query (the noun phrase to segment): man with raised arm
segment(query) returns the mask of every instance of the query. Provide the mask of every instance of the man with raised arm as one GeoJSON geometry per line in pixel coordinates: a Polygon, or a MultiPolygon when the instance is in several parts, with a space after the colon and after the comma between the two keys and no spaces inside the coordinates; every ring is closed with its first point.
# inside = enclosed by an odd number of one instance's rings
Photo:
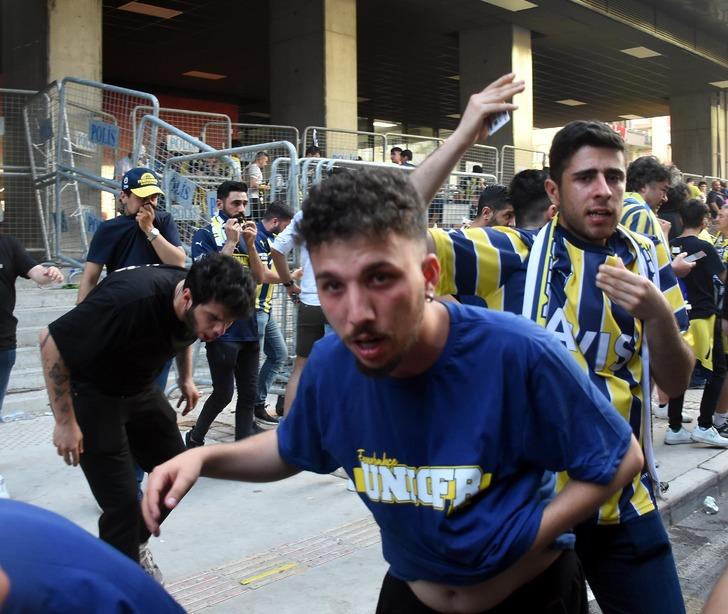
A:
{"type": "MultiPolygon", "coordinates": [[[[558,215],[540,231],[533,242],[515,231],[504,231],[503,241],[483,240],[483,228],[448,234],[436,229],[430,229],[431,246],[444,267],[438,288],[439,294],[474,293],[491,304],[490,296],[515,283],[523,289],[522,313],[553,333],[630,427],[646,453],[646,467],[622,491],[608,500],[592,518],[576,527],[576,548],[600,607],[606,612],[633,612],[637,603],[647,612],[683,613],[684,606],[669,541],[656,508],[654,488],[658,485],[652,451],[650,424],[650,377],[671,396],[681,394],[687,386],[694,358],[680,333],[688,324],[684,301],[676,282],[660,286],[659,263],[652,241],[619,225],[624,197],[626,175],[623,139],[603,123],[580,121],[569,123],[554,138],[550,153],[550,178],[544,183],[551,202],[558,207],[558,215]]],[[[458,128],[412,175],[412,181],[426,204],[431,200],[464,152],[488,132],[488,89],[472,96],[458,128]]],[[[544,437],[557,434],[563,425],[555,426],[553,432],[544,432],[544,437]]],[[[558,482],[561,489],[568,481],[563,474],[558,482]]]]}

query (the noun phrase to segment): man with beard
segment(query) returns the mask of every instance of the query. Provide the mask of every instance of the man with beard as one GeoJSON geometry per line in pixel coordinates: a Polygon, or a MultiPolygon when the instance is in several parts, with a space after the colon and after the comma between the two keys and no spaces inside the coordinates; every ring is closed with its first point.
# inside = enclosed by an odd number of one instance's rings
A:
{"type": "Polygon", "coordinates": [[[43,370],[56,424],[52,441],[67,465],[80,465],[102,512],[99,522],[99,536],[162,581],[147,547],[148,534],[141,517],[133,467],[134,458],[145,471],[185,450],[178,428],[176,414],[154,381],[167,361],[176,355],[182,396],[177,407],[185,400],[184,415],[196,405],[199,395],[192,378],[190,345],[198,338],[208,342],[220,337],[235,319],[252,316],[255,282],[232,258],[214,254],[193,265],[189,272],[176,266],[150,265],[119,270],[105,279],[75,308],[50,324],[40,335],[43,370]]]}
{"type": "MultiPolygon", "coordinates": [[[[670,396],[681,395],[688,383],[695,358],[679,332],[688,326],[684,299],[668,265],[663,277],[653,241],[620,226],[626,177],[623,139],[604,123],[576,120],[555,134],[550,153],[550,178],[545,181],[546,192],[560,213],[530,241],[505,230],[502,241],[483,241],[483,228],[448,234],[431,228],[432,247],[443,266],[437,294],[473,293],[486,299],[501,288],[523,291],[522,313],[548,330],[569,350],[585,373],[633,431],[645,450],[646,466],[618,495],[611,498],[595,515],[575,528],[577,551],[600,607],[606,612],[633,612],[635,602],[648,612],[683,613],[684,605],[669,541],[656,507],[654,488],[659,484],[652,454],[650,419],[650,377],[670,396]],[[522,267],[501,265],[514,255],[522,260],[522,267]]],[[[466,112],[457,130],[413,173],[412,180],[426,203],[431,199],[464,153],[489,129],[481,104],[477,98],[466,112]]],[[[543,437],[557,436],[564,424],[555,424],[543,437]]],[[[568,483],[566,475],[559,476],[559,489],[568,483]]]]}
{"type": "MultiPolygon", "coordinates": [[[[258,481],[281,479],[303,469],[325,474],[342,465],[381,529],[384,556],[391,566],[382,586],[377,613],[400,612],[586,612],[585,588],[575,553],[552,548],[554,539],[623,487],[639,469],[643,458],[627,424],[620,418],[560,345],[536,325],[511,315],[431,300],[441,272],[436,256],[427,253],[424,205],[406,176],[390,171],[337,174],[312,189],[304,205],[299,237],[309,248],[323,309],[336,332],[315,344],[290,412],[278,429],[241,442],[191,451],[155,469],[143,505],[148,528],[158,533],[161,506],[174,507],[199,476],[258,481]],[[566,469],[574,480],[548,505],[539,492],[544,469],[566,469]],[[466,410],[453,421],[452,400],[456,396],[466,410]],[[472,377],[473,363],[490,365],[478,379],[472,377]],[[558,436],[543,438],[554,423],[560,425],[558,436]]],[[[524,87],[509,74],[480,93],[478,107],[486,115],[515,107],[505,102],[524,87]]]]}

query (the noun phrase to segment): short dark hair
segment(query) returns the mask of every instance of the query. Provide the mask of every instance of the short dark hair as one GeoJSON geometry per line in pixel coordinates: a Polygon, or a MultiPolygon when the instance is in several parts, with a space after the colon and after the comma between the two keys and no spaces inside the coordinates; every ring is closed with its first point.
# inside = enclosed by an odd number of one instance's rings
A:
{"type": "Polygon", "coordinates": [[[707,188],[707,182],[705,180],[701,180],[698,184],[698,187],[702,186],[706,186],[707,188]]]}
{"type": "Polygon", "coordinates": [[[226,180],[219,185],[217,189],[217,199],[224,201],[228,197],[231,192],[237,191],[247,193],[248,189],[246,184],[244,182],[236,181],[226,180]]]}
{"type": "Polygon", "coordinates": [[[306,156],[311,155],[320,154],[321,150],[318,146],[314,145],[310,145],[305,149],[305,154],[306,156]]]}
{"type": "Polygon", "coordinates": [[[390,153],[391,154],[397,152],[401,154],[403,151],[403,149],[401,147],[395,146],[391,148],[390,153]]]}
{"type": "Polygon", "coordinates": [[[671,182],[672,176],[670,168],[663,164],[654,156],[643,156],[630,163],[627,169],[626,184],[626,190],[636,192],[653,182],[671,182]]]}
{"type": "Polygon", "coordinates": [[[691,229],[699,228],[704,224],[705,217],[709,215],[709,207],[699,199],[691,199],[684,205],[680,211],[680,213],[684,226],[691,229]]]}
{"type": "Polygon", "coordinates": [[[666,202],[660,207],[660,211],[665,212],[679,212],[690,198],[690,191],[687,184],[682,182],[676,184],[669,187],[666,192],[666,202]]]}
{"type": "Polygon", "coordinates": [[[694,182],[695,178],[691,176],[687,176],[686,178],[685,176],[684,182],[687,184],[691,184],[694,182]]]}
{"type": "Polygon", "coordinates": [[[478,202],[475,217],[480,216],[484,208],[487,207],[494,211],[498,211],[502,209],[510,203],[510,199],[507,187],[499,184],[492,184],[485,187],[481,193],[478,202]]]}
{"type": "Polygon", "coordinates": [[[277,218],[285,220],[290,220],[293,218],[294,214],[291,208],[282,201],[276,200],[268,205],[263,215],[263,220],[270,220],[274,218],[277,218]]]}
{"type": "Polygon", "coordinates": [[[425,240],[427,225],[425,209],[415,188],[402,172],[397,171],[364,169],[360,171],[335,174],[311,189],[302,207],[303,215],[298,225],[297,239],[309,248],[334,240],[363,236],[371,238],[382,238],[392,233],[408,238],[425,240]]]}
{"type": "Polygon", "coordinates": [[[412,151],[408,149],[404,149],[401,153],[401,157],[406,158],[410,161],[413,159],[413,155],[412,151]]]}
{"type": "Polygon", "coordinates": [[[259,151],[255,153],[254,160],[256,161],[262,158],[263,157],[265,157],[270,158],[269,154],[265,151],[259,151]]]}
{"type": "Polygon", "coordinates": [[[545,188],[545,182],[549,176],[547,172],[537,169],[526,169],[516,174],[513,178],[509,187],[510,197],[518,227],[528,228],[539,225],[543,222],[545,212],[551,204],[550,200],[545,188]]]}
{"type": "Polygon", "coordinates": [[[588,121],[578,120],[569,123],[557,132],[552,142],[549,155],[549,168],[551,176],[555,183],[560,186],[563,173],[575,153],[584,146],[611,149],[624,152],[625,146],[622,137],[604,123],[593,120],[588,121]]]}
{"type": "Polygon", "coordinates": [[[209,253],[194,262],[187,275],[183,286],[191,291],[193,306],[213,302],[220,303],[231,318],[240,319],[251,317],[254,309],[256,285],[249,270],[243,267],[234,258],[218,253],[209,253]]]}

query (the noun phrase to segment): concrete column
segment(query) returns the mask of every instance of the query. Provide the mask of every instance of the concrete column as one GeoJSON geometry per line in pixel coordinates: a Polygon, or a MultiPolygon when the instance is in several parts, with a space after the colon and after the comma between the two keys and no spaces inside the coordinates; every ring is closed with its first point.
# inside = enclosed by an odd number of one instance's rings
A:
{"type": "Polygon", "coordinates": [[[59,80],[66,76],[72,76],[97,81],[102,81],[102,0],[48,0],[48,81],[59,80]]]}
{"type": "Polygon", "coordinates": [[[471,95],[505,73],[515,72],[518,79],[525,79],[527,89],[514,100],[520,107],[512,116],[511,122],[494,135],[488,139],[488,144],[499,148],[503,145],[513,145],[530,150],[532,143],[533,117],[533,91],[531,37],[531,31],[518,26],[506,24],[479,29],[461,31],[459,35],[460,97],[461,109],[464,109],[471,95]]]}
{"type": "Polygon", "coordinates": [[[724,90],[713,89],[709,91],[701,91],[687,94],[673,95],[670,99],[672,161],[684,172],[723,177],[728,177],[728,93],[724,90]]]}
{"type": "Polygon", "coordinates": [[[270,0],[271,123],[295,125],[301,130],[309,125],[314,125],[353,130],[357,130],[357,60],[356,37],[356,0],[270,0]]]}

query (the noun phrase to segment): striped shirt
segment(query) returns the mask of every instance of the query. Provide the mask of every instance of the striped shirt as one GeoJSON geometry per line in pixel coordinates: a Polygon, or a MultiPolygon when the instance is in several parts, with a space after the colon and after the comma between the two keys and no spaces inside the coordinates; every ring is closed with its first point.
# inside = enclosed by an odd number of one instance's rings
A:
{"type": "MultiPolygon", "coordinates": [[[[429,230],[442,268],[441,279],[437,289],[438,294],[473,293],[484,298],[493,309],[506,304],[497,300],[499,289],[506,296],[533,296],[538,308],[533,310],[532,318],[557,336],[594,383],[630,425],[637,439],[643,444],[644,426],[645,380],[643,352],[643,323],[613,302],[593,283],[599,266],[619,256],[628,270],[640,274],[640,258],[670,303],[682,330],[687,330],[688,320],[683,298],[671,268],[669,272],[672,276],[669,285],[662,285],[662,270],[657,277],[656,257],[651,241],[624,229],[615,232],[604,247],[587,244],[572,236],[554,222],[546,247],[537,254],[537,278],[526,283],[526,268],[533,241],[523,232],[513,229],[470,229],[450,234],[438,229],[429,230]],[[500,241],[493,237],[493,233],[503,233],[500,241]]],[[[649,475],[645,472],[636,476],[631,483],[602,506],[594,520],[600,524],[616,524],[652,511],[655,507],[649,486],[649,475]]],[[[567,478],[562,475],[559,480],[562,487],[567,478]]]]}

